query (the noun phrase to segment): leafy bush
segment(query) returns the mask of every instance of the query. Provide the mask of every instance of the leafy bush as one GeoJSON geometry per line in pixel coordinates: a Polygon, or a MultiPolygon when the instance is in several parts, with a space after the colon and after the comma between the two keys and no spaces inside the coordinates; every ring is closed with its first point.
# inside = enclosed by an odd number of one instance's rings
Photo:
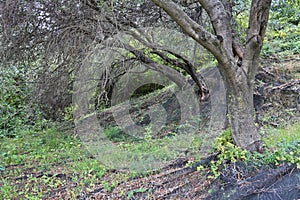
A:
{"type": "Polygon", "coordinates": [[[43,124],[44,122],[38,108],[38,106],[31,101],[32,96],[32,84],[30,84],[30,76],[25,67],[9,67],[5,68],[0,66],[0,84],[1,88],[0,95],[0,137],[5,136],[14,137],[20,129],[24,129],[27,125],[33,125],[37,128],[43,124]]]}
{"type": "Polygon", "coordinates": [[[264,136],[263,140],[265,147],[265,151],[262,153],[252,153],[248,151],[242,149],[234,145],[231,137],[231,133],[229,129],[221,134],[216,140],[214,147],[214,151],[219,153],[216,159],[211,161],[209,166],[204,166],[200,165],[197,169],[201,171],[208,168],[211,174],[209,177],[212,178],[218,178],[222,170],[228,166],[232,163],[236,163],[237,161],[241,161],[245,162],[257,167],[264,166],[275,166],[283,164],[293,164],[299,168],[300,168],[300,123],[285,129],[267,129],[268,135],[264,136]]]}
{"type": "Polygon", "coordinates": [[[264,140],[267,150],[264,156],[264,162],[269,163],[277,165],[284,163],[295,164],[299,169],[300,167],[300,125],[299,123],[284,129],[274,130],[270,129],[269,131],[269,135],[264,138],[264,140]]]}
{"type": "MultiPolygon", "coordinates": [[[[266,35],[262,52],[262,56],[285,56],[291,54],[296,54],[300,53],[300,31],[299,27],[300,18],[299,1],[287,0],[281,0],[279,1],[274,1],[271,7],[270,13],[270,17],[268,25],[268,29],[266,35]]],[[[233,13],[235,15],[237,20],[237,24],[233,24],[234,31],[235,31],[237,36],[241,38],[243,42],[246,42],[246,36],[248,25],[248,21],[247,21],[249,13],[247,11],[250,6],[250,1],[236,1],[234,6],[233,13]]]]}
{"type": "Polygon", "coordinates": [[[281,29],[279,30],[271,29],[268,33],[265,40],[265,44],[263,48],[262,54],[265,56],[279,55],[283,55],[295,54],[300,53],[300,30],[297,26],[293,25],[288,25],[281,29]]]}
{"type": "MultiPolygon", "coordinates": [[[[247,161],[248,155],[251,153],[247,151],[240,148],[233,144],[233,142],[230,129],[229,129],[225,131],[216,139],[216,141],[214,145],[214,151],[219,152],[219,155],[218,155],[216,160],[212,160],[209,167],[212,174],[208,177],[210,178],[215,178],[219,177],[221,170],[229,164],[234,163],[239,160],[243,161],[247,161]]],[[[202,170],[206,167],[202,166],[198,166],[197,170],[202,170]]]]}
{"type": "Polygon", "coordinates": [[[272,6],[270,14],[269,26],[265,40],[265,44],[263,48],[262,54],[265,56],[280,55],[295,54],[300,53],[300,30],[298,26],[300,19],[299,1],[275,1],[272,6]]]}

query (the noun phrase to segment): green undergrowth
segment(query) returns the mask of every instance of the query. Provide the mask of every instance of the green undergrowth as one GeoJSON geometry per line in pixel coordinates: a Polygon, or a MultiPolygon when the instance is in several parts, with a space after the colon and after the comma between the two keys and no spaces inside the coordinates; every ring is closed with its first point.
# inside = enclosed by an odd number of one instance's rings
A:
{"type": "MultiPolygon", "coordinates": [[[[0,151],[0,199],[39,199],[50,197],[53,192],[61,189],[69,199],[76,199],[81,193],[88,193],[102,186],[106,191],[111,192],[118,184],[138,175],[145,176],[152,172],[142,174],[131,171],[116,174],[110,178],[103,178],[112,174],[108,169],[112,166],[105,166],[88,152],[79,138],[67,132],[63,132],[55,128],[51,128],[41,131],[32,131],[28,130],[20,131],[15,138],[2,137],[0,151]]],[[[207,165],[203,166],[198,166],[198,170],[207,172],[207,178],[214,179],[219,177],[223,169],[233,163],[240,161],[251,164],[257,168],[264,166],[276,167],[282,164],[294,164],[300,169],[300,123],[280,129],[276,129],[268,127],[264,127],[262,133],[264,145],[264,153],[251,153],[236,146],[233,143],[230,130],[224,131],[221,136],[217,138],[214,147],[214,152],[219,152],[218,156],[207,165]]],[[[135,163],[135,158],[139,158],[143,162],[135,164],[146,165],[159,159],[164,159],[174,158],[180,154],[174,155],[174,152],[179,152],[189,146],[186,152],[195,152],[203,142],[201,138],[191,138],[187,135],[182,134],[177,136],[173,135],[160,139],[153,138],[150,128],[148,129],[142,141],[126,141],[128,138],[122,136],[115,141],[114,144],[131,155],[133,160],[128,160],[123,164],[135,163]],[[166,148],[165,144],[170,141],[174,144],[171,147],[178,149],[166,148]],[[184,145],[182,141],[187,141],[184,145]]],[[[119,131],[117,128],[111,128],[106,134],[111,140],[115,140],[119,131]]],[[[103,158],[117,156],[113,152],[109,155],[102,155],[103,158]]],[[[189,156],[182,152],[182,156],[189,156]]]]}
{"type": "Polygon", "coordinates": [[[107,138],[108,139],[113,142],[130,142],[139,141],[139,139],[135,137],[125,133],[118,127],[116,126],[112,126],[114,127],[110,127],[104,130],[104,134],[107,138]]]}
{"type": "Polygon", "coordinates": [[[214,179],[219,177],[222,170],[223,170],[230,165],[236,163],[237,161],[241,161],[245,163],[249,163],[253,167],[257,168],[264,167],[275,167],[283,164],[294,165],[298,168],[300,168],[300,123],[280,129],[266,127],[262,130],[264,149],[263,153],[252,153],[248,151],[244,150],[239,147],[235,146],[231,137],[231,132],[229,129],[221,134],[216,140],[214,147],[214,151],[219,153],[216,158],[210,161],[209,165],[203,166],[201,165],[197,167],[198,171],[208,171],[208,178],[214,179]]]}
{"type": "Polygon", "coordinates": [[[300,53],[300,30],[299,26],[300,18],[299,1],[274,1],[271,8],[268,27],[262,51],[262,55],[265,56],[286,57],[286,56],[295,54],[296,55],[300,53]]]}
{"type": "Polygon", "coordinates": [[[108,168],[125,168],[131,171],[141,173],[158,169],[161,165],[182,156],[190,156],[197,157],[199,153],[198,152],[203,140],[202,136],[188,133],[177,134],[171,131],[168,135],[160,138],[155,138],[155,133],[150,127],[146,127],[143,136],[139,137],[135,136],[131,136],[124,133],[117,127],[110,127],[103,131],[107,139],[105,142],[106,144],[108,139],[112,143],[108,145],[99,143],[94,146],[90,144],[89,149],[96,157],[99,156],[106,164],[108,168]]]}
{"type": "Polygon", "coordinates": [[[62,132],[54,128],[51,128],[46,130],[37,132],[28,130],[18,132],[17,136],[13,138],[5,137],[1,137],[0,158],[0,199],[40,199],[44,197],[51,196],[51,192],[65,187],[69,188],[69,193],[64,195],[76,200],[76,196],[82,192],[91,190],[98,179],[102,177],[106,172],[106,168],[95,159],[91,158],[90,154],[83,148],[79,139],[71,134],[62,132]]]}
{"type": "Polygon", "coordinates": [[[270,128],[265,130],[266,134],[265,132],[264,142],[266,146],[266,150],[264,159],[266,163],[271,163],[277,165],[279,165],[283,163],[295,164],[299,169],[300,167],[300,123],[296,123],[298,124],[290,125],[286,128],[278,129],[270,128]]]}

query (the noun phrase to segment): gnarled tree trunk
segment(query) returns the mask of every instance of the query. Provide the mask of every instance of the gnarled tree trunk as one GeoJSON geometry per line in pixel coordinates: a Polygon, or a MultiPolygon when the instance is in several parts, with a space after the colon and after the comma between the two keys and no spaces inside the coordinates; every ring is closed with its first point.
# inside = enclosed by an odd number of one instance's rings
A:
{"type": "Polygon", "coordinates": [[[227,87],[226,86],[228,113],[228,117],[232,134],[233,139],[237,145],[245,149],[253,151],[257,150],[259,148],[260,140],[261,139],[256,126],[255,127],[254,119],[253,90],[252,84],[248,84],[244,81],[241,80],[241,82],[230,83],[226,83],[227,87]]]}
{"type": "Polygon", "coordinates": [[[151,0],[158,6],[164,10],[187,34],[213,54],[220,64],[219,69],[227,88],[228,115],[233,139],[237,145],[245,149],[252,150],[259,150],[260,146],[258,142],[260,138],[254,122],[253,91],[253,84],[255,75],[257,71],[259,55],[262,47],[268,20],[269,12],[271,4],[271,0],[252,0],[251,4],[246,42],[243,44],[235,34],[235,31],[232,25],[233,18],[232,11],[232,1],[224,0],[199,0],[200,5],[205,9],[211,21],[214,32],[207,30],[188,16],[179,5],[170,0],[151,0]]]}

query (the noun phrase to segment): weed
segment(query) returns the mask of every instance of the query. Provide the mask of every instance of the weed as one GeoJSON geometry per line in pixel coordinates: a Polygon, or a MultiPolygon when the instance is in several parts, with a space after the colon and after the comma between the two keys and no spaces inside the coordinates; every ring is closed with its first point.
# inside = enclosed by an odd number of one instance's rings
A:
{"type": "Polygon", "coordinates": [[[132,136],[125,133],[118,127],[111,127],[104,130],[104,134],[110,141],[115,142],[131,142],[136,141],[139,139],[137,138],[132,136]]]}
{"type": "Polygon", "coordinates": [[[112,190],[112,188],[109,183],[105,180],[103,181],[102,182],[103,188],[107,190],[109,192],[113,191],[112,190]]]}
{"type": "MultiPolygon", "coordinates": [[[[242,150],[242,149],[234,145],[233,142],[230,129],[229,129],[225,131],[216,139],[216,141],[214,144],[214,151],[219,152],[219,155],[218,155],[216,160],[211,160],[209,168],[212,174],[207,178],[215,178],[219,177],[220,173],[220,171],[230,163],[234,163],[238,160],[246,161],[247,159],[247,155],[250,153],[245,150],[242,150]]],[[[201,171],[202,170],[207,168],[203,166],[202,166],[198,166],[197,169],[201,171]]]]}
{"type": "Polygon", "coordinates": [[[268,130],[269,134],[264,138],[264,141],[265,145],[268,150],[265,154],[264,159],[266,162],[278,165],[282,163],[286,163],[295,164],[299,169],[300,167],[300,123],[296,124],[288,127],[284,129],[270,129],[268,130]]]}
{"type": "Polygon", "coordinates": [[[138,189],[129,191],[127,197],[129,199],[130,199],[135,195],[133,194],[139,193],[143,193],[147,191],[147,189],[145,188],[140,188],[138,189]]]}
{"type": "Polygon", "coordinates": [[[0,180],[3,184],[0,188],[0,198],[3,199],[12,199],[17,195],[16,191],[16,187],[13,184],[12,185],[8,179],[0,179],[0,180]]]}
{"type": "Polygon", "coordinates": [[[197,170],[202,171],[208,168],[211,173],[208,177],[212,179],[219,177],[221,170],[225,168],[229,163],[235,163],[239,160],[245,162],[252,163],[250,164],[258,166],[267,165],[279,165],[284,163],[291,164],[295,164],[299,169],[300,167],[300,124],[296,124],[285,129],[274,129],[264,130],[264,135],[263,140],[265,147],[265,151],[262,153],[251,153],[236,146],[233,143],[230,130],[224,131],[216,140],[214,147],[214,151],[219,152],[217,159],[211,161],[209,167],[201,165],[197,167],[197,170]]]}
{"type": "Polygon", "coordinates": [[[1,138],[0,155],[2,169],[0,174],[4,177],[13,177],[11,178],[1,178],[0,183],[1,187],[0,192],[0,199],[41,199],[45,197],[54,189],[58,189],[75,183],[78,186],[73,188],[68,192],[71,196],[75,197],[85,189],[94,187],[94,183],[106,173],[106,169],[95,159],[91,159],[89,153],[83,148],[79,139],[75,136],[71,136],[54,128],[52,128],[42,131],[38,131],[26,130],[18,132],[17,136],[13,138],[6,137],[1,138]],[[57,172],[60,176],[56,177],[57,172]],[[55,172],[52,171],[55,167],[55,172]]]}

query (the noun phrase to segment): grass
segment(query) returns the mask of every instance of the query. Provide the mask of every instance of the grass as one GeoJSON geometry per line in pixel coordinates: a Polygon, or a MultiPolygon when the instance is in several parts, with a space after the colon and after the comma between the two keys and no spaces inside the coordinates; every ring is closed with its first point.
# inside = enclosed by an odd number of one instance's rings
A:
{"type": "Polygon", "coordinates": [[[290,125],[284,128],[263,127],[262,131],[263,135],[264,152],[261,153],[257,152],[252,153],[248,151],[242,149],[234,145],[231,136],[230,129],[222,133],[217,139],[214,145],[215,146],[214,151],[219,152],[219,153],[215,160],[212,160],[208,166],[203,166],[201,165],[197,167],[197,171],[209,171],[207,178],[210,179],[217,179],[220,175],[222,170],[225,170],[229,164],[236,163],[238,160],[250,164],[257,169],[261,168],[270,167],[272,168],[283,164],[292,165],[300,169],[300,122],[290,125]]]}
{"type": "Polygon", "coordinates": [[[99,163],[96,159],[92,159],[87,151],[83,148],[79,139],[69,133],[63,133],[54,128],[51,128],[40,132],[22,131],[14,138],[9,138],[5,137],[1,138],[0,157],[1,173],[0,182],[0,199],[40,199],[46,196],[51,196],[52,191],[56,191],[62,189],[69,188],[67,196],[73,200],[83,191],[87,191],[92,189],[97,180],[105,175],[106,171],[105,167],[99,163]]]}
{"type": "Polygon", "coordinates": [[[279,165],[283,163],[294,164],[299,168],[300,168],[300,124],[298,121],[298,123],[291,125],[290,125],[285,128],[278,129],[270,128],[264,131],[268,133],[266,135],[263,139],[266,147],[269,151],[265,153],[264,159],[265,163],[269,163],[277,165],[279,165]]]}
{"type": "MultiPolygon", "coordinates": [[[[125,171],[121,173],[114,174],[109,172],[107,165],[106,167],[90,154],[79,139],[79,138],[67,132],[62,132],[54,128],[50,128],[41,132],[29,131],[25,131],[19,132],[17,136],[13,138],[2,137],[0,151],[0,199],[40,199],[53,197],[61,192],[64,198],[77,199],[80,195],[88,193],[98,188],[102,188],[108,192],[112,192],[115,187],[133,177],[142,175],[131,171],[125,171]]],[[[155,139],[151,137],[150,128],[143,141],[123,141],[123,136],[120,136],[122,140],[115,144],[129,155],[131,159],[124,161],[124,165],[129,163],[136,165],[136,167],[153,164],[158,159],[167,160],[180,156],[179,150],[185,150],[189,147],[189,152],[196,152],[202,142],[202,138],[190,138],[190,135],[186,134],[175,135],[159,139],[155,139]],[[169,143],[173,144],[171,147],[178,149],[166,148],[169,143]],[[138,158],[139,162],[135,159],[138,158]]],[[[288,163],[297,164],[300,168],[300,123],[285,128],[277,129],[266,127],[264,129],[263,141],[268,151],[260,155],[255,155],[250,158],[254,162],[263,162],[266,164],[275,164],[288,163]]],[[[127,194],[123,193],[129,198],[135,193],[144,192],[144,187],[140,190],[133,190],[127,194]]],[[[111,139],[115,140],[117,136],[114,132],[119,130],[114,128],[107,133],[113,135],[111,139]]],[[[102,155],[105,159],[109,157],[118,157],[113,153],[109,155],[102,155]]],[[[225,154],[230,156],[231,150],[229,149],[225,154]]],[[[195,155],[184,155],[186,156],[196,156],[195,155]]]]}
{"type": "Polygon", "coordinates": [[[286,128],[278,129],[271,128],[267,128],[263,131],[268,133],[266,135],[264,138],[264,141],[267,145],[271,147],[275,147],[278,143],[283,143],[287,145],[296,141],[300,141],[300,123],[298,123],[296,124],[287,126],[286,128]]]}
{"type": "Polygon", "coordinates": [[[173,160],[181,156],[192,156],[194,157],[199,156],[198,152],[203,140],[203,136],[188,133],[184,134],[170,134],[166,137],[158,138],[153,137],[152,129],[147,128],[143,138],[138,139],[134,139],[134,137],[127,135],[125,138],[125,133],[123,133],[116,127],[106,128],[104,133],[111,142],[100,140],[102,139],[92,138],[95,143],[91,143],[87,145],[89,149],[93,154],[104,162],[106,166],[118,169],[127,169],[130,171],[142,173],[146,172],[150,170],[157,169],[163,164],[171,160],[173,160]]]}
{"type": "Polygon", "coordinates": [[[127,170],[117,174],[112,173],[108,173],[108,168],[115,167],[112,165],[105,166],[96,159],[98,155],[91,154],[78,137],[70,133],[61,131],[55,128],[51,128],[41,131],[35,131],[25,130],[20,132],[13,138],[4,137],[0,138],[1,142],[0,153],[0,199],[36,199],[49,198],[61,191],[66,198],[73,199],[77,199],[81,194],[88,193],[98,188],[102,187],[109,192],[120,183],[136,176],[145,175],[152,173],[147,166],[153,167],[153,164],[166,162],[177,157],[188,148],[195,153],[201,144],[201,138],[183,134],[157,139],[152,138],[150,128],[146,134],[144,140],[140,141],[133,140],[122,135],[118,135],[120,129],[114,128],[109,129],[106,133],[107,138],[113,140],[113,144],[122,152],[126,152],[126,157],[118,151],[107,154],[102,152],[98,152],[102,160],[111,160],[117,163],[123,163],[124,166],[129,165],[134,170],[127,170]]]}
{"type": "MultiPolygon", "coordinates": [[[[123,165],[130,164],[133,170],[128,170],[116,174],[107,172],[114,165],[105,166],[90,153],[79,138],[67,132],[63,132],[55,128],[50,128],[39,132],[35,131],[25,130],[18,133],[16,137],[12,138],[4,137],[0,138],[1,142],[0,153],[0,199],[34,199],[51,198],[61,191],[64,198],[77,199],[80,195],[88,193],[95,189],[103,187],[106,191],[110,192],[119,184],[133,177],[151,173],[146,166],[153,166],[153,163],[167,161],[179,156],[178,150],[190,148],[198,148],[201,143],[201,138],[193,137],[192,142],[189,135],[182,134],[177,137],[168,137],[160,139],[155,139],[151,137],[150,128],[146,134],[145,140],[139,141],[134,141],[129,138],[129,142],[121,135],[121,142],[117,136],[118,129],[114,128],[110,129],[107,133],[108,139],[114,140],[114,145],[126,153],[127,157],[121,157],[118,151],[107,154],[100,152],[101,159],[109,159],[117,162],[123,162],[123,165]],[[171,142],[174,149],[165,147],[171,142]],[[115,140],[119,141],[116,144],[115,140]]],[[[133,191],[135,193],[142,191],[133,191]]]]}

